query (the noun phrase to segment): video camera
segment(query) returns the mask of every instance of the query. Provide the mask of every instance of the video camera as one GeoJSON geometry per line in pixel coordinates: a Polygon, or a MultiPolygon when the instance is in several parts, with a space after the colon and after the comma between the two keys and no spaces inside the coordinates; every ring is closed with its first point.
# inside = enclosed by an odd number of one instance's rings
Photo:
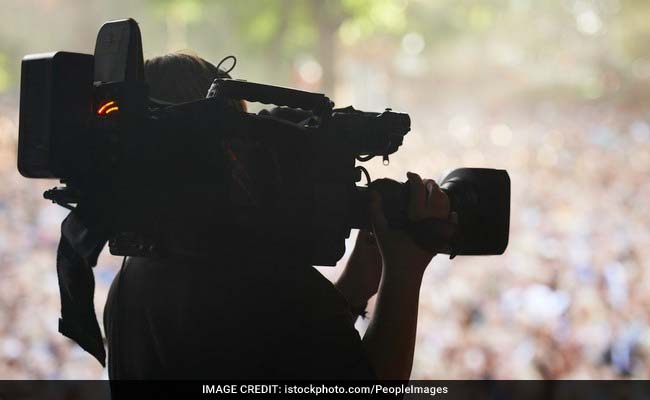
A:
{"type": "Polygon", "coordinates": [[[161,104],[148,97],[139,27],[132,19],[104,23],[98,34],[94,55],[60,52],[26,56],[22,62],[18,162],[18,169],[24,177],[60,179],[64,186],[47,191],[44,197],[77,212],[86,227],[97,236],[108,238],[111,254],[143,256],[171,254],[177,248],[216,253],[226,252],[242,240],[261,246],[270,254],[299,257],[317,265],[335,265],[344,253],[345,240],[353,228],[368,228],[369,189],[379,191],[390,226],[407,230],[419,244],[441,253],[456,255],[490,255],[503,253],[509,240],[510,180],[505,170],[464,168],[453,171],[439,184],[449,197],[454,218],[449,221],[432,220],[409,221],[406,214],[409,192],[406,184],[384,178],[373,182],[360,163],[377,156],[386,160],[397,151],[410,128],[410,116],[387,109],[381,113],[359,111],[351,107],[336,109],[328,97],[321,94],[225,78],[216,79],[204,99],[182,104],[161,104]],[[276,105],[275,109],[254,114],[231,107],[233,99],[276,105]],[[365,178],[368,186],[356,186],[365,178]]]}

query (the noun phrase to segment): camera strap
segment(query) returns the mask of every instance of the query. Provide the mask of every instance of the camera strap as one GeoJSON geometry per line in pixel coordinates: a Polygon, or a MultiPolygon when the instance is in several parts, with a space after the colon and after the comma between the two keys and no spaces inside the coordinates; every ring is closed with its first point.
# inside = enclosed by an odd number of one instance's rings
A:
{"type": "Polygon", "coordinates": [[[61,302],[61,317],[59,321],[59,332],[65,336],[73,340],[105,366],[106,353],[100,329],[94,308],[94,300],[95,282],[92,269],[97,263],[97,259],[107,240],[99,231],[91,229],[83,220],[78,207],[71,211],[62,224],[60,241],[57,254],[57,271],[61,302]]]}

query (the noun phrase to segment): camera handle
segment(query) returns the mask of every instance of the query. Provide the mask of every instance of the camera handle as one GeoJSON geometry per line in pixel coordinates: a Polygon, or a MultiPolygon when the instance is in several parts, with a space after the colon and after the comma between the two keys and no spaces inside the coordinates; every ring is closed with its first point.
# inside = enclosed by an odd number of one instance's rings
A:
{"type": "Polygon", "coordinates": [[[303,91],[294,89],[239,80],[220,78],[214,80],[208,92],[206,98],[221,97],[238,100],[283,106],[311,111],[322,119],[328,118],[331,114],[334,104],[328,97],[323,94],[303,91]]]}

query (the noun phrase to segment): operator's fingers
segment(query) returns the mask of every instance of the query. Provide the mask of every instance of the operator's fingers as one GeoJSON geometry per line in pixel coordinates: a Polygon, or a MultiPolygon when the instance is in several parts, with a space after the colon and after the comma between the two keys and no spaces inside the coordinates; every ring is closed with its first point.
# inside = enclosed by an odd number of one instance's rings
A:
{"type": "Polygon", "coordinates": [[[425,212],[426,190],[423,181],[419,175],[408,171],[407,176],[410,189],[410,197],[407,214],[410,220],[416,220],[424,217],[425,212]]]}
{"type": "Polygon", "coordinates": [[[434,180],[430,179],[425,179],[424,182],[427,194],[426,207],[426,216],[441,219],[448,219],[450,205],[448,196],[440,188],[434,180]]]}
{"type": "Polygon", "coordinates": [[[380,235],[388,230],[388,223],[385,216],[383,212],[382,206],[381,197],[376,191],[371,191],[370,196],[371,197],[370,204],[370,215],[371,221],[375,234],[380,235]]]}

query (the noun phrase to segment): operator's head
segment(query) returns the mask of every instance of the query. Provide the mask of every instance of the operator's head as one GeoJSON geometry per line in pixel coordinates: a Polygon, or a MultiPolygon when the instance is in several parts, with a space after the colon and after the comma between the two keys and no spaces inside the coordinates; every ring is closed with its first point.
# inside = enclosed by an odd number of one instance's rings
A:
{"type": "MultiPolygon", "coordinates": [[[[144,66],[145,79],[149,86],[150,97],[158,101],[166,103],[181,103],[204,99],[214,79],[230,77],[227,73],[219,69],[211,63],[196,55],[183,52],[175,52],[146,60],[144,66]]],[[[243,101],[234,105],[244,111],[247,109],[243,101]]]]}

